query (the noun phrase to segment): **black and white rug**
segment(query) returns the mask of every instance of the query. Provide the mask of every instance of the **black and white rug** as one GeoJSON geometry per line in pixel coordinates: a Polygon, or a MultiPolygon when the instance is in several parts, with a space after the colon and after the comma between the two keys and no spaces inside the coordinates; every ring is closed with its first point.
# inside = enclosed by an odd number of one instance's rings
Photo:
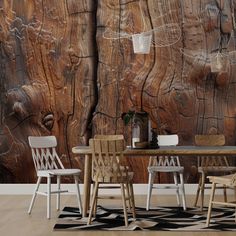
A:
{"type": "Polygon", "coordinates": [[[235,208],[213,208],[212,212],[211,223],[209,227],[205,227],[207,211],[200,212],[198,208],[189,208],[185,211],[179,207],[157,207],[148,211],[143,208],[139,207],[136,208],[136,220],[132,220],[131,213],[129,217],[129,227],[124,227],[123,209],[108,209],[98,206],[97,215],[90,226],[87,226],[87,218],[82,218],[78,208],[69,207],[65,207],[59,216],[58,221],[54,227],[54,230],[131,230],[169,231],[236,231],[235,214],[235,208]]]}

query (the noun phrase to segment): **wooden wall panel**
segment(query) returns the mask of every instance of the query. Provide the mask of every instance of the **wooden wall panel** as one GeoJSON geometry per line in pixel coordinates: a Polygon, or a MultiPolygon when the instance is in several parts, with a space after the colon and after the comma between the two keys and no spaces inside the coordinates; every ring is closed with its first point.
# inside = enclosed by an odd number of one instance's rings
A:
{"type": "Polygon", "coordinates": [[[59,152],[63,155],[62,159],[66,166],[74,166],[83,167],[83,161],[72,157],[71,147],[78,144],[86,143],[90,132],[88,128],[91,117],[91,112],[95,104],[94,87],[96,53],[93,46],[95,41],[94,32],[94,6],[91,0],[78,1],[74,0],[50,0],[46,1],[36,0],[20,1],[1,1],[1,36],[0,40],[1,54],[1,98],[1,144],[0,171],[1,182],[34,182],[34,168],[27,139],[28,135],[48,135],[53,134],[57,136],[59,144],[59,152]]]}
{"type": "MultiPolygon", "coordinates": [[[[97,33],[99,54],[98,72],[99,88],[100,92],[96,111],[93,121],[93,131],[103,133],[124,133],[123,125],[119,120],[122,113],[131,110],[139,111],[143,109],[151,115],[154,126],[158,127],[159,133],[179,133],[181,144],[190,145],[194,143],[194,134],[211,134],[224,133],[228,143],[235,144],[235,110],[233,102],[227,103],[232,99],[228,91],[235,91],[234,84],[235,77],[233,73],[235,65],[231,63],[225,72],[211,73],[210,68],[210,53],[220,50],[225,51],[235,50],[234,44],[235,38],[230,36],[235,24],[233,19],[234,7],[234,1],[192,1],[188,0],[180,1],[151,0],[145,1],[115,1],[105,0],[98,6],[98,29],[97,33]],[[167,23],[178,23],[181,28],[181,39],[175,44],[169,47],[154,47],[149,54],[145,55],[132,53],[132,40],[126,39],[109,40],[101,36],[108,28],[114,31],[132,34],[155,28],[167,23]],[[145,18],[145,30],[142,18],[142,13],[145,18]],[[108,102],[106,96],[110,97],[114,98],[108,102]]],[[[196,157],[187,161],[183,159],[186,170],[186,178],[188,182],[196,182],[196,157]]],[[[145,182],[146,174],[143,170],[146,164],[144,159],[139,159],[138,163],[130,159],[130,165],[137,171],[136,182],[145,182]]],[[[161,180],[166,181],[167,176],[163,176],[161,180]]]]}
{"type": "MultiPolygon", "coordinates": [[[[130,138],[130,127],[124,127],[121,115],[129,110],[139,111],[143,109],[150,114],[153,126],[157,126],[159,134],[178,133],[180,137],[180,144],[192,145],[195,134],[208,134],[225,133],[227,144],[235,145],[236,119],[235,61],[231,61],[227,68],[217,73],[211,73],[210,64],[210,54],[220,51],[227,53],[235,50],[234,23],[235,0],[203,0],[199,1],[183,0],[79,0],[1,0],[0,5],[0,114],[1,120],[0,133],[0,182],[31,182],[35,180],[33,164],[27,142],[27,135],[56,135],[59,143],[59,152],[63,155],[62,159],[66,166],[83,168],[83,158],[71,154],[71,148],[77,144],[88,144],[88,139],[95,134],[124,134],[128,145],[130,138]],[[138,33],[162,26],[169,23],[177,23],[181,30],[181,39],[176,43],[167,47],[152,47],[149,54],[133,54],[131,34],[138,33]],[[103,33],[110,28],[113,32],[130,34],[130,38],[105,39],[103,33]]],[[[129,159],[130,166],[136,173],[135,182],[147,182],[147,159],[129,159]]],[[[196,182],[196,157],[183,162],[186,169],[186,182],[196,182]]],[[[163,40],[166,35],[159,33],[159,40],[163,40]]],[[[168,176],[160,176],[163,182],[168,180],[168,176]]]]}

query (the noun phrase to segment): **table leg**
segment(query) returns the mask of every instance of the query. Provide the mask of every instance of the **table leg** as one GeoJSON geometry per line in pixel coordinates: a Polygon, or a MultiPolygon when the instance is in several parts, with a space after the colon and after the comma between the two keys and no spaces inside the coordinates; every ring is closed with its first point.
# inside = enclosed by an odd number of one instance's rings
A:
{"type": "Polygon", "coordinates": [[[89,209],[90,201],[90,197],[91,179],[91,172],[92,160],[91,155],[85,155],[85,160],[84,177],[84,186],[83,203],[83,217],[86,217],[89,209]]]}

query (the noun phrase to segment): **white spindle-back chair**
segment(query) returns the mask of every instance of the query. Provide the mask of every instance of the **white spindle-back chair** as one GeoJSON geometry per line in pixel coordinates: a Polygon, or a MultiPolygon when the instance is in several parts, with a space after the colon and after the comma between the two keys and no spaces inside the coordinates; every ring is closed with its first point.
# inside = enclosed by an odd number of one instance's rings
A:
{"type": "Polygon", "coordinates": [[[75,181],[77,198],[78,198],[78,203],[81,213],[82,211],[82,206],[80,193],[79,186],[79,176],[82,170],[78,169],[65,169],[56,151],[57,141],[55,136],[29,136],[28,138],[29,144],[31,148],[33,160],[37,175],[38,179],[37,182],[30,205],[28,212],[30,214],[32,210],[35,200],[37,194],[47,196],[47,218],[49,219],[51,216],[51,194],[57,193],[57,210],[61,209],[60,208],[60,193],[67,192],[69,190],[61,190],[61,176],[73,176],[75,181]],[[47,193],[38,191],[41,181],[43,177],[47,178],[47,193]],[[57,180],[57,190],[52,192],[51,187],[51,178],[56,176],[57,180]]]}
{"type": "MultiPolygon", "coordinates": [[[[186,203],[183,174],[185,168],[180,165],[179,157],[177,156],[159,156],[155,157],[151,156],[149,160],[148,173],[149,171],[148,190],[146,208],[148,211],[150,207],[150,202],[152,190],[154,188],[158,189],[159,188],[168,188],[168,189],[172,188],[176,189],[176,193],[178,205],[180,205],[180,196],[179,192],[180,192],[182,197],[183,209],[186,210],[186,203]],[[171,186],[162,185],[155,185],[153,184],[155,175],[159,172],[166,172],[173,173],[174,181],[175,185],[171,186]],[[180,180],[180,183],[178,183],[178,176],[180,180]]],[[[158,144],[160,147],[163,146],[174,146],[178,145],[179,140],[178,135],[174,134],[172,135],[158,135],[158,144]]]]}

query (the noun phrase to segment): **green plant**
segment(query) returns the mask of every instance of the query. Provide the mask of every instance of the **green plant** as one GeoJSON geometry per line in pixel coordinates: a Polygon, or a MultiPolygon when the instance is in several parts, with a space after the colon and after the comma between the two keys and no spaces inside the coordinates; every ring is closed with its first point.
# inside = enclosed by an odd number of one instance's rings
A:
{"type": "Polygon", "coordinates": [[[124,122],[125,126],[129,124],[129,123],[132,119],[135,113],[135,111],[130,111],[130,109],[127,113],[123,113],[122,116],[122,118],[124,122]]]}

